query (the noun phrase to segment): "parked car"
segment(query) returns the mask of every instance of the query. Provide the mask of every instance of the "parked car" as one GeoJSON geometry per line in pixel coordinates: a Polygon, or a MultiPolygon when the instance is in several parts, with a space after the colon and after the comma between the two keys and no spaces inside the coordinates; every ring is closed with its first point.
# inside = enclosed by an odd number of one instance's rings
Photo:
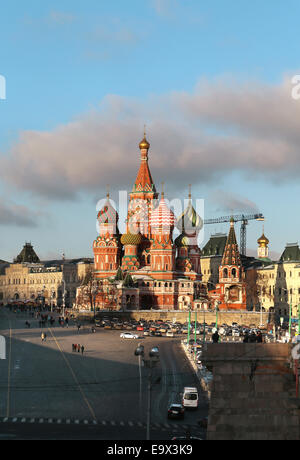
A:
{"type": "Polygon", "coordinates": [[[137,339],[140,337],[137,335],[132,333],[126,332],[125,333],[121,333],[120,336],[120,338],[129,339],[137,339]]]}
{"type": "Polygon", "coordinates": [[[167,331],[166,333],[166,337],[174,337],[174,333],[171,331],[167,331]]]}
{"type": "Polygon", "coordinates": [[[184,417],[185,412],[184,407],[180,404],[171,404],[168,409],[168,418],[171,419],[183,419],[184,417]]]}
{"type": "Polygon", "coordinates": [[[232,336],[235,337],[240,337],[240,333],[239,329],[233,329],[232,332],[232,336]]]}

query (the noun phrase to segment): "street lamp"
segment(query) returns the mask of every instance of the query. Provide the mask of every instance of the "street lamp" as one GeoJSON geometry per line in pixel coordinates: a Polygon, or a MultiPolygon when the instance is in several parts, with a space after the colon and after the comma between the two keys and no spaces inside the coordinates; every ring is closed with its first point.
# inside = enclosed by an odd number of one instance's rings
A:
{"type": "Polygon", "coordinates": [[[92,292],[93,303],[94,317],[94,321],[95,323],[96,315],[96,297],[99,289],[97,283],[93,283],[92,292]]]}
{"type": "Polygon", "coordinates": [[[55,293],[52,289],[51,294],[51,314],[53,312],[53,308],[54,298],[55,293]]]}
{"type": "Polygon", "coordinates": [[[259,296],[260,306],[260,327],[262,327],[263,323],[263,317],[262,312],[263,314],[262,299],[262,289],[263,289],[261,285],[260,287],[260,292],[259,296]]]}
{"type": "Polygon", "coordinates": [[[63,296],[63,319],[65,316],[65,305],[66,289],[66,285],[64,277],[62,280],[63,285],[64,283],[63,296]]]}
{"type": "Polygon", "coordinates": [[[218,320],[219,306],[221,303],[220,301],[216,301],[215,307],[216,313],[216,319],[215,328],[218,329],[218,320]]]}
{"type": "Polygon", "coordinates": [[[187,345],[189,349],[190,339],[191,323],[191,304],[189,304],[188,308],[189,312],[188,327],[188,332],[187,345]]]}
{"type": "MultiPolygon", "coordinates": [[[[147,441],[151,440],[150,439],[151,414],[151,396],[152,388],[155,383],[159,383],[160,379],[159,378],[157,382],[153,383],[152,382],[153,368],[158,364],[160,360],[159,355],[159,351],[158,347],[154,347],[150,350],[149,355],[149,359],[147,360],[144,359],[144,347],[141,345],[139,345],[135,352],[135,356],[139,356],[139,361],[142,359],[144,366],[149,369],[148,382],[148,393],[147,416],[147,441]]],[[[141,392],[141,369],[140,371],[140,394],[141,392]]]]}
{"type": "MultiPolygon", "coordinates": [[[[289,339],[291,339],[291,334],[292,316],[292,304],[293,292],[293,288],[291,288],[290,291],[291,296],[291,300],[289,306],[289,339]]],[[[287,294],[287,302],[288,300],[288,296],[289,292],[288,289],[283,288],[283,292],[284,290],[287,294]]]]}

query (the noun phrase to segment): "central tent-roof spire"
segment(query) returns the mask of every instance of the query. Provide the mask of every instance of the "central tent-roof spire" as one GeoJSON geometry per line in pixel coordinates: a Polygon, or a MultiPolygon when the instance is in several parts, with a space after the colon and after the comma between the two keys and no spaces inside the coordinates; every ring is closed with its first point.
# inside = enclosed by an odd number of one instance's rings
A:
{"type": "Polygon", "coordinates": [[[140,142],[139,147],[141,151],[141,162],[139,171],[132,192],[137,192],[156,193],[156,189],[153,181],[149,167],[148,160],[148,153],[150,148],[150,144],[147,140],[146,135],[146,126],[145,124],[144,135],[144,139],[140,142]]]}

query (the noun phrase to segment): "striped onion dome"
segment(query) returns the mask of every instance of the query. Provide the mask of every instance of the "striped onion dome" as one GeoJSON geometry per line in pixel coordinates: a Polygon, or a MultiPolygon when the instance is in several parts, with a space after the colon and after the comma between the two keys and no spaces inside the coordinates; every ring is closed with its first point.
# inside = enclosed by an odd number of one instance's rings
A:
{"type": "Polygon", "coordinates": [[[137,245],[141,244],[142,240],[142,236],[140,233],[136,234],[126,233],[127,234],[123,234],[121,238],[121,243],[126,246],[127,245],[137,245]]]}
{"type": "Polygon", "coordinates": [[[97,217],[98,219],[99,224],[109,224],[107,223],[115,224],[117,223],[119,218],[117,213],[115,209],[112,205],[108,196],[106,201],[103,207],[99,212],[97,217]]]}
{"type": "Polygon", "coordinates": [[[165,198],[162,198],[158,206],[153,212],[150,221],[151,228],[160,228],[164,227],[169,228],[173,228],[175,224],[176,219],[174,214],[168,207],[164,199],[165,198]]]}
{"type": "Polygon", "coordinates": [[[177,222],[176,226],[182,233],[189,234],[194,234],[200,231],[203,227],[203,221],[199,215],[197,213],[194,208],[192,204],[192,201],[190,200],[187,208],[186,209],[178,219],[177,222]]]}

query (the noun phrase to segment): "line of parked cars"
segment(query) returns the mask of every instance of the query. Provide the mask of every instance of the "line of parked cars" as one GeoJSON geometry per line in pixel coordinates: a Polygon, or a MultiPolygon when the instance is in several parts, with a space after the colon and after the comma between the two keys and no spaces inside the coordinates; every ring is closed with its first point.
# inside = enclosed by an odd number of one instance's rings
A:
{"type": "MultiPolygon", "coordinates": [[[[187,336],[189,327],[187,322],[183,323],[179,322],[165,321],[161,320],[151,321],[143,319],[139,320],[121,320],[117,317],[113,318],[103,316],[101,319],[96,319],[95,324],[97,327],[101,327],[108,330],[119,330],[133,333],[134,335],[139,334],[139,337],[144,336],[163,337],[161,336],[172,337],[177,337],[183,335],[187,336]]],[[[249,326],[239,325],[235,322],[230,325],[226,324],[219,325],[218,330],[221,337],[242,337],[246,334],[251,335],[252,333],[257,334],[260,330],[264,335],[267,342],[269,336],[264,328],[259,329],[253,324],[249,326]]],[[[216,330],[214,322],[210,324],[197,322],[190,325],[190,345],[193,345],[195,340],[195,336],[203,336],[205,331],[206,336],[212,335],[216,330]]],[[[199,338],[199,345],[203,340],[199,338]]]]}
{"type": "MultiPolygon", "coordinates": [[[[164,334],[169,337],[173,337],[179,335],[187,335],[189,327],[187,321],[186,323],[158,320],[154,321],[140,320],[125,320],[123,321],[118,318],[103,317],[102,319],[96,319],[95,326],[110,330],[119,330],[136,331],[146,336],[161,336],[164,334]]],[[[204,335],[204,323],[192,323],[190,327],[190,335],[204,335]]],[[[214,332],[215,323],[209,325],[205,322],[205,333],[210,334],[214,332]]]]}

